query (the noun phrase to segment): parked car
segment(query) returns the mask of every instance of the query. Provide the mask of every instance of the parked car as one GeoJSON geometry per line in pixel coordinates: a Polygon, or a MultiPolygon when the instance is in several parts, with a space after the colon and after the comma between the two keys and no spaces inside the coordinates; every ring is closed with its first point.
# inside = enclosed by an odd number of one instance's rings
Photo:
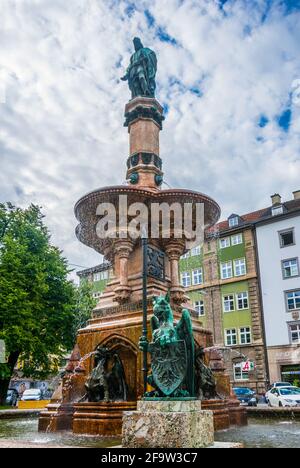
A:
{"type": "Polygon", "coordinates": [[[300,407],[300,388],[292,386],[282,387],[273,388],[269,393],[269,406],[274,407],[300,407]]]}
{"type": "Polygon", "coordinates": [[[271,390],[275,388],[286,387],[292,387],[292,384],[287,382],[274,382],[270,387],[268,391],[266,392],[265,397],[266,403],[269,403],[269,394],[271,390]]]}
{"type": "Polygon", "coordinates": [[[24,391],[24,392],[21,399],[23,401],[38,401],[42,399],[42,393],[40,389],[28,389],[24,391]]]}
{"type": "Polygon", "coordinates": [[[6,399],[6,405],[11,406],[16,406],[18,401],[19,395],[16,389],[8,389],[6,399]]]}
{"type": "Polygon", "coordinates": [[[252,389],[245,387],[234,387],[233,390],[238,399],[242,405],[253,406],[257,406],[258,399],[257,398],[256,394],[252,389]]]}

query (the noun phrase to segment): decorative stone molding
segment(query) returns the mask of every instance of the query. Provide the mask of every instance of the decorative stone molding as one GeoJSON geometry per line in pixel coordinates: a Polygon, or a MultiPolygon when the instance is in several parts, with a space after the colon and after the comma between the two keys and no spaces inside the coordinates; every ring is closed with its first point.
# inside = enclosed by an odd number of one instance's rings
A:
{"type": "Polygon", "coordinates": [[[115,289],[114,294],[115,292],[115,296],[113,300],[119,303],[119,304],[123,304],[127,302],[129,300],[131,292],[131,288],[127,286],[123,285],[115,289]]]}
{"type": "MultiPolygon", "coordinates": [[[[131,313],[134,314],[137,312],[142,310],[142,305],[143,305],[142,301],[136,301],[138,302],[130,303],[126,303],[119,306],[105,308],[97,310],[97,309],[93,311],[93,317],[94,319],[98,318],[111,317],[115,315],[118,315],[126,313],[129,314],[131,313]]],[[[152,299],[148,299],[147,301],[147,305],[150,309],[152,305],[152,299]]]]}
{"type": "Polygon", "coordinates": [[[125,120],[124,125],[125,127],[129,127],[135,120],[140,119],[149,119],[155,121],[161,130],[162,128],[162,123],[165,118],[155,107],[145,107],[139,104],[136,108],[131,111],[125,113],[125,120]]]}
{"type": "Polygon", "coordinates": [[[180,305],[187,302],[189,299],[187,295],[186,296],[185,291],[183,287],[177,286],[179,287],[172,287],[170,290],[171,298],[174,304],[180,305]]]}
{"type": "Polygon", "coordinates": [[[128,169],[132,168],[136,168],[136,166],[140,164],[147,165],[153,164],[157,169],[161,170],[162,168],[162,160],[157,154],[149,152],[140,152],[132,155],[128,158],[127,163],[127,167],[128,169]]]}
{"type": "Polygon", "coordinates": [[[121,258],[125,258],[128,259],[130,255],[133,250],[133,246],[134,246],[133,242],[126,239],[119,239],[115,241],[114,246],[115,255],[118,255],[120,259],[121,258]]]}

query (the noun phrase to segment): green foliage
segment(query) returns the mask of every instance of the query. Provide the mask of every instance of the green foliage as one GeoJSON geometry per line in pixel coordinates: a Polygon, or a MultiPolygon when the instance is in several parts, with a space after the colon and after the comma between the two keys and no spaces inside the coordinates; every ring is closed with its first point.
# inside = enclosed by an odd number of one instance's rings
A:
{"type": "Polygon", "coordinates": [[[51,245],[49,232],[43,222],[44,217],[39,207],[34,205],[24,210],[15,207],[10,204],[0,204],[0,339],[5,339],[6,349],[11,372],[18,356],[24,376],[43,377],[56,369],[60,358],[66,351],[72,348],[73,342],[72,330],[74,315],[75,291],[74,284],[67,279],[68,271],[67,263],[58,249],[51,245]]]}
{"type": "Polygon", "coordinates": [[[293,383],[293,386],[298,387],[300,387],[300,380],[299,379],[295,379],[293,383]]]}
{"type": "Polygon", "coordinates": [[[91,283],[85,280],[80,283],[75,295],[76,300],[75,311],[75,317],[73,325],[73,338],[75,342],[77,332],[81,328],[85,327],[87,321],[91,318],[92,310],[96,306],[97,300],[93,298],[93,287],[91,283]]]}
{"type": "Polygon", "coordinates": [[[9,378],[10,378],[11,373],[9,368],[7,364],[0,363],[0,380],[5,380],[9,378]]]}

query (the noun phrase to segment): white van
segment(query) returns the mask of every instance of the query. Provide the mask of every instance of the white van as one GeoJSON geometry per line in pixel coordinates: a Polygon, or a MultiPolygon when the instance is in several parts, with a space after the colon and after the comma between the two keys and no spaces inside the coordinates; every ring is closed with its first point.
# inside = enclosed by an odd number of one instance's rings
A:
{"type": "Polygon", "coordinates": [[[21,400],[24,401],[38,401],[42,399],[42,393],[40,389],[27,389],[29,390],[25,390],[22,396],[21,400]]]}

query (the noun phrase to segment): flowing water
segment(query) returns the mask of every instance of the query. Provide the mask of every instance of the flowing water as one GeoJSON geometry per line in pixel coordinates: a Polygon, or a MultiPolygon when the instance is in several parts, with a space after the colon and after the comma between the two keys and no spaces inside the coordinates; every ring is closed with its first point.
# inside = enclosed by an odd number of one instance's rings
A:
{"type": "Polygon", "coordinates": [[[66,431],[55,433],[50,433],[38,432],[38,418],[6,419],[0,420],[0,441],[12,441],[16,442],[25,441],[33,444],[37,444],[55,446],[59,445],[64,446],[91,447],[111,447],[115,445],[120,445],[120,439],[114,438],[103,438],[86,435],[75,435],[70,432],[66,431]]]}
{"type": "MultiPolygon", "coordinates": [[[[224,431],[220,431],[215,434],[215,440],[219,441],[236,442],[243,442],[245,447],[254,448],[300,448],[300,421],[288,421],[265,419],[256,419],[250,418],[248,426],[240,428],[234,427],[224,431]]],[[[110,447],[120,444],[120,440],[115,438],[104,438],[92,436],[74,435],[70,432],[50,433],[39,433],[37,430],[38,426],[38,422],[37,418],[24,419],[0,420],[0,441],[26,441],[30,443],[53,446],[58,445],[89,447],[110,447]]]]}
{"type": "Polygon", "coordinates": [[[243,442],[245,447],[250,448],[300,448],[300,421],[269,419],[259,419],[249,418],[249,425],[241,428],[234,427],[227,430],[217,432],[215,435],[215,441],[234,442],[243,442]]]}

